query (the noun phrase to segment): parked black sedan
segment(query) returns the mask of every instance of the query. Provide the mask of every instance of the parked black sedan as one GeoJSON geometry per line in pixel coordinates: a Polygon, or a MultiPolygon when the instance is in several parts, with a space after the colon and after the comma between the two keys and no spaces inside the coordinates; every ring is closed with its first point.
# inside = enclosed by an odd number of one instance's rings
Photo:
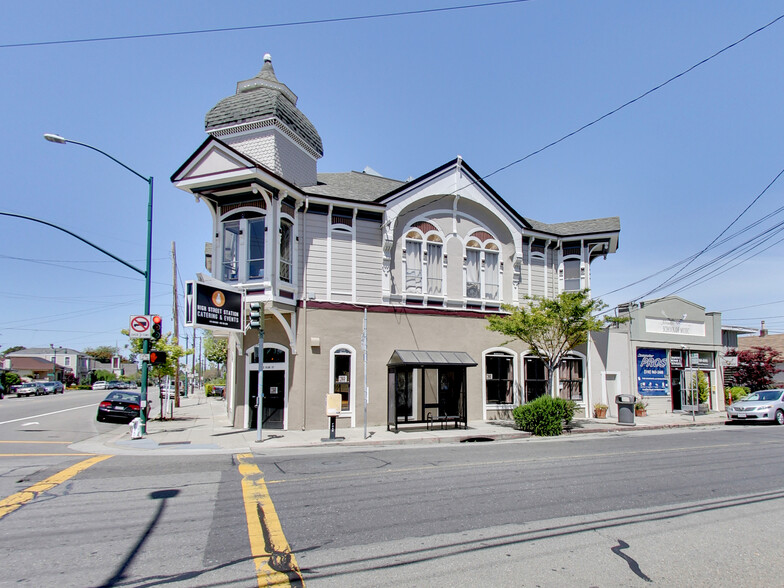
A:
{"type": "MultiPolygon", "coordinates": [[[[129,422],[140,415],[141,406],[140,405],[141,392],[115,390],[109,393],[106,397],[99,405],[96,417],[97,421],[104,422],[110,420],[116,420],[129,422]]],[[[149,405],[147,408],[147,414],[149,414],[149,405]]]]}

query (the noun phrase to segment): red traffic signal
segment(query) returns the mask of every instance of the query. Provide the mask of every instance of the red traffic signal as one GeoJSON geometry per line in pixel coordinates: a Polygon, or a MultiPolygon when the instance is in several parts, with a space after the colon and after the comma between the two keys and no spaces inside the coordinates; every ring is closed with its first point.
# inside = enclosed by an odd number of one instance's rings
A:
{"type": "Polygon", "coordinates": [[[151,337],[153,340],[157,340],[161,338],[162,324],[162,318],[158,315],[154,315],[152,318],[152,330],[151,337]]]}
{"type": "Polygon", "coordinates": [[[154,350],[150,352],[149,357],[150,355],[150,365],[161,365],[166,363],[167,357],[167,352],[154,350]]]}

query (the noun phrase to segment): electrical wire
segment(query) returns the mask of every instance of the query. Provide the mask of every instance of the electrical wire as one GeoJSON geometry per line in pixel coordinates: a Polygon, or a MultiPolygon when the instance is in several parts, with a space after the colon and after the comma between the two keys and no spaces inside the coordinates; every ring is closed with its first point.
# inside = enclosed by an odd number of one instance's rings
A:
{"type": "Polygon", "coordinates": [[[479,3],[447,7],[353,16],[307,20],[268,24],[217,28],[142,34],[85,38],[77,39],[5,44],[0,44],[0,49],[73,44],[168,37],[245,31],[252,30],[282,28],[309,25],[329,24],[406,16],[429,14],[525,3],[534,0],[501,0],[493,2],[479,3]]]}

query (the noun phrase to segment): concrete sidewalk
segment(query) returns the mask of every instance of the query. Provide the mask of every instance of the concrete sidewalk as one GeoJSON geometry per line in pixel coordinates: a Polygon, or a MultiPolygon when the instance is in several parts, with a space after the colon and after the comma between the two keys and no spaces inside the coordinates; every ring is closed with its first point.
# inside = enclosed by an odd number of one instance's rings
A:
{"type": "MultiPolygon", "coordinates": [[[[142,439],[131,439],[129,426],[69,446],[73,450],[96,454],[227,453],[263,453],[291,448],[326,447],[367,447],[402,444],[454,443],[531,438],[531,434],[515,429],[512,422],[469,421],[468,429],[442,428],[437,426],[430,430],[423,426],[401,428],[397,433],[378,426],[368,427],[367,439],[361,422],[355,429],[338,429],[336,436],[343,440],[329,441],[328,418],[324,417],[324,429],[304,431],[263,429],[262,442],[257,442],[257,430],[233,429],[227,418],[225,400],[205,396],[201,390],[186,398],[182,398],[180,407],[174,409],[174,420],[150,420],[147,424],[147,433],[142,439]]],[[[719,425],[725,423],[725,412],[693,416],[689,413],[672,413],[635,418],[635,426],[621,425],[614,418],[600,419],[574,419],[571,432],[565,432],[565,436],[590,433],[627,432],[694,426],[719,425]]]]}

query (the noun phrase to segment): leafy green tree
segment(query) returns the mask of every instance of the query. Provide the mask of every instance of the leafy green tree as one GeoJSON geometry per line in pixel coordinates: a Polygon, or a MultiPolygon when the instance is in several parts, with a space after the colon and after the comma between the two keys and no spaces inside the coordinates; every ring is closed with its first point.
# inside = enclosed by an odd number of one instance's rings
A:
{"type": "Polygon", "coordinates": [[[2,382],[6,392],[10,391],[10,387],[21,382],[19,375],[13,372],[3,372],[1,378],[2,376],[2,382]]]}
{"type": "Polygon", "coordinates": [[[98,369],[93,372],[94,381],[112,381],[116,379],[115,374],[108,370],[98,369]]]}
{"type": "Polygon", "coordinates": [[[221,339],[214,337],[211,331],[205,331],[204,348],[204,355],[206,359],[214,363],[218,366],[219,375],[222,371],[220,367],[226,364],[228,351],[228,340],[224,338],[221,339]]]}
{"type": "Polygon", "coordinates": [[[548,379],[548,395],[553,396],[553,378],[556,370],[565,356],[572,350],[586,342],[590,332],[602,330],[605,322],[594,315],[607,307],[600,299],[591,299],[587,290],[576,292],[563,292],[554,298],[526,297],[525,302],[519,307],[503,305],[509,315],[488,317],[488,329],[525,343],[533,354],[540,358],[546,365],[548,379]]]}
{"type": "Polygon", "coordinates": [[[113,356],[118,354],[116,347],[106,346],[99,346],[94,348],[85,348],[84,353],[103,363],[110,363],[113,356]]]}
{"type": "Polygon", "coordinates": [[[26,349],[26,347],[19,345],[15,346],[13,346],[3,350],[3,354],[7,354],[26,349]]]}
{"type": "MultiPolygon", "coordinates": [[[[165,376],[175,376],[179,367],[180,358],[192,354],[194,350],[186,350],[176,343],[170,342],[172,333],[166,333],[160,340],[150,340],[150,351],[155,350],[167,352],[167,359],[165,364],[159,365],[150,365],[148,371],[151,376],[158,380],[165,376]]],[[[130,348],[132,353],[137,355],[143,353],[143,339],[130,339],[130,348]]],[[[128,330],[124,329],[122,333],[128,336],[128,330]]]]}

